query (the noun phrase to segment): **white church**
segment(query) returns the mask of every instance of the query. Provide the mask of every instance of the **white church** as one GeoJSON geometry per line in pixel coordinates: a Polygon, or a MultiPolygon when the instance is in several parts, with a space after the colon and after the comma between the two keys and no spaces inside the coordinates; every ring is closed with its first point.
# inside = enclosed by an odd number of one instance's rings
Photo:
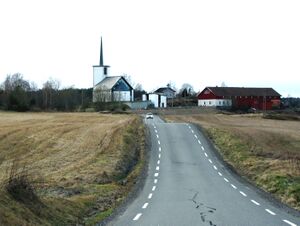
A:
{"type": "Polygon", "coordinates": [[[104,65],[103,60],[103,55],[102,38],[101,36],[100,53],[100,61],[99,65],[93,66],[93,102],[130,102],[134,101],[134,90],[127,80],[122,76],[110,76],[110,66],[104,65]]]}

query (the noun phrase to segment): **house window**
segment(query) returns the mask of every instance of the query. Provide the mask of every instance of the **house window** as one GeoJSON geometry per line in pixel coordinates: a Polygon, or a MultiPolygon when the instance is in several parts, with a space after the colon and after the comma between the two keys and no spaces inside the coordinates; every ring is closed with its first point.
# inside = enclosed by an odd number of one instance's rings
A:
{"type": "Polygon", "coordinates": [[[206,105],[206,102],[204,100],[204,105],[206,105]]]}
{"type": "Polygon", "coordinates": [[[225,105],[225,101],[223,101],[223,105],[225,105]]]}
{"type": "Polygon", "coordinates": [[[221,105],[221,101],[219,101],[219,105],[221,105]]]}
{"type": "Polygon", "coordinates": [[[209,101],[209,105],[211,105],[211,101],[209,101]]]}
{"type": "Polygon", "coordinates": [[[104,67],[104,75],[107,75],[107,69],[108,68],[104,67]]]}

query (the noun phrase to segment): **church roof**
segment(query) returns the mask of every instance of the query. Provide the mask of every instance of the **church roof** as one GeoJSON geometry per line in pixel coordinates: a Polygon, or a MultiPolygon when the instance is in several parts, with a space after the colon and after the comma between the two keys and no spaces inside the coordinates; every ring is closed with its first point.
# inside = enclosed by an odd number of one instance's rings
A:
{"type": "Polygon", "coordinates": [[[123,79],[131,89],[132,87],[126,80],[123,76],[108,76],[110,77],[106,77],[94,87],[96,88],[100,88],[102,90],[111,90],[116,84],[120,79],[123,79]]]}

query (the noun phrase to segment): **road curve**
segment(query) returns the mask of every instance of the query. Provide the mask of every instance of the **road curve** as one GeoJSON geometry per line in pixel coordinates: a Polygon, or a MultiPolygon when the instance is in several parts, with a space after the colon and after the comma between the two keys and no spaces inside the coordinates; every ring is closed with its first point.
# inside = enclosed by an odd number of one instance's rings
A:
{"type": "Polygon", "coordinates": [[[126,226],[132,225],[159,226],[174,226],[211,225],[245,226],[249,225],[260,226],[291,226],[300,225],[300,218],[288,213],[286,209],[267,199],[256,189],[246,183],[235,175],[230,172],[216,156],[209,143],[201,132],[197,128],[190,124],[180,123],[164,123],[159,117],[155,116],[153,120],[149,119],[145,121],[150,130],[152,144],[148,169],[148,175],[143,189],[135,200],[127,206],[126,210],[109,223],[107,225],[126,226]]]}

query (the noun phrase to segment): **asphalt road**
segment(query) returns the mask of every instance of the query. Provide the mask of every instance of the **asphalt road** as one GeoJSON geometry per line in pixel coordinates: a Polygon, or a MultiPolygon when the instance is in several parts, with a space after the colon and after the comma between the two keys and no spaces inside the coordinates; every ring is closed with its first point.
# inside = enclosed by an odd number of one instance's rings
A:
{"type": "Polygon", "coordinates": [[[145,120],[150,129],[152,144],[149,163],[148,173],[143,190],[139,193],[138,197],[129,204],[124,212],[120,214],[112,221],[107,225],[126,226],[132,225],[157,226],[181,226],[208,225],[245,226],[249,225],[258,226],[279,226],[300,225],[300,218],[296,216],[288,213],[288,209],[269,199],[257,189],[251,186],[228,169],[217,157],[210,144],[199,130],[191,124],[177,123],[165,123],[159,118],[156,115],[153,120],[149,119],[145,120]]]}

